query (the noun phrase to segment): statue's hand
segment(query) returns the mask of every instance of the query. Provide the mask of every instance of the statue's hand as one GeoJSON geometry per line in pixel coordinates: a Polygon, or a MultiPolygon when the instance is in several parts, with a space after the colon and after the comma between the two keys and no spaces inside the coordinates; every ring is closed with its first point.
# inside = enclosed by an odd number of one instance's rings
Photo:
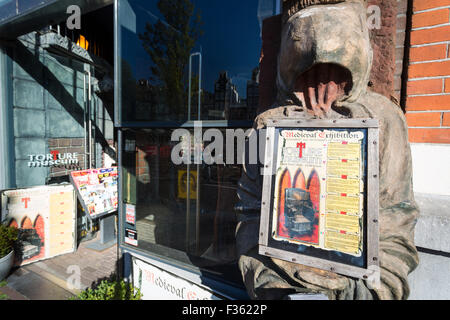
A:
{"type": "Polygon", "coordinates": [[[302,284],[303,286],[320,291],[335,290],[344,290],[348,286],[350,281],[347,277],[339,275],[335,273],[294,263],[272,258],[273,262],[285,272],[289,274],[290,278],[295,280],[302,284]]]}
{"type": "Polygon", "coordinates": [[[333,104],[348,93],[351,88],[351,76],[347,69],[333,64],[318,64],[308,71],[304,73],[297,79],[295,87],[294,94],[302,103],[310,113],[320,118],[327,118],[333,104]]]}

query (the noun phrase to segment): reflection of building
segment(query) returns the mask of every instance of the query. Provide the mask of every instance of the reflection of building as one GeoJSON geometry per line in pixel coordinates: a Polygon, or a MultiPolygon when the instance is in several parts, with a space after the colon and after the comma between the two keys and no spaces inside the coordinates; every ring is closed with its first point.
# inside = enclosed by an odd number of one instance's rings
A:
{"type": "Polygon", "coordinates": [[[256,116],[256,112],[258,108],[259,104],[259,75],[260,71],[259,67],[254,68],[252,74],[252,79],[247,82],[247,110],[248,120],[254,120],[256,116]]]}
{"type": "Polygon", "coordinates": [[[212,120],[220,119],[224,119],[226,111],[230,108],[231,105],[235,105],[239,103],[239,97],[236,86],[233,84],[226,71],[224,71],[219,74],[219,79],[215,82],[214,95],[214,108],[209,110],[209,119],[212,120]]]}
{"type": "Polygon", "coordinates": [[[240,99],[236,85],[232,83],[231,79],[226,71],[221,72],[215,83],[214,95],[205,91],[203,94],[202,108],[206,114],[204,119],[215,120],[253,120],[256,115],[256,109],[258,108],[259,98],[259,68],[255,68],[252,75],[252,79],[247,81],[247,99],[240,99]]]}
{"type": "Polygon", "coordinates": [[[159,118],[160,117],[169,118],[169,109],[165,106],[164,101],[164,93],[162,87],[153,86],[147,79],[142,79],[137,82],[136,89],[136,101],[135,116],[137,119],[151,121],[157,114],[159,118]]]}

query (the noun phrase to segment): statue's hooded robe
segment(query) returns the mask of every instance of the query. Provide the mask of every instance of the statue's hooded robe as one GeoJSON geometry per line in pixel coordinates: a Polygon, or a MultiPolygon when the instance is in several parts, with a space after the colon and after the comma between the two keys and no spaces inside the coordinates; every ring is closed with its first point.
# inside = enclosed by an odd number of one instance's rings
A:
{"type": "Polygon", "coordinates": [[[237,211],[238,223],[236,234],[240,270],[249,295],[253,299],[282,299],[292,293],[324,293],[331,299],[407,299],[409,292],[407,277],[418,265],[418,255],[414,243],[414,232],[418,211],[413,197],[411,156],[406,122],[402,110],[387,98],[367,90],[373,57],[366,20],[366,10],[364,1],[301,1],[289,0],[293,5],[294,10],[286,11],[278,63],[278,103],[257,117],[254,127],[258,130],[264,128],[267,119],[298,118],[302,119],[323,118],[334,119],[357,118],[369,118],[378,119],[380,124],[380,162],[379,213],[380,235],[379,259],[381,276],[381,284],[376,288],[363,280],[347,277],[258,254],[258,240],[263,178],[260,165],[244,164],[244,171],[239,183],[237,211]],[[329,106],[319,107],[310,102],[307,91],[319,83],[323,84],[328,82],[335,93],[337,86],[343,93],[329,106]]]}

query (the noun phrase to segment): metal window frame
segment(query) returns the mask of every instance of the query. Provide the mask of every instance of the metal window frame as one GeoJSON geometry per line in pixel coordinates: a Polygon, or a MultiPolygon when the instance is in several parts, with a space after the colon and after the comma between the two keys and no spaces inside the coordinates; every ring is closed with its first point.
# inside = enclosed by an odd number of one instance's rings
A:
{"type": "Polygon", "coordinates": [[[357,267],[320,258],[313,257],[305,254],[295,253],[271,247],[268,242],[271,232],[270,219],[273,202],[272,189],[272,184],[275,177],[271,174],[264,175],[263,185],[259,242],[259,254],[320,269],[329,271],[347,276],[363,279],[375,287],[379,286],[380,277],[379,258],[379,154],[379,125],[378,120],[370,119],[311,120],[284,119],[280,120],[274,119],[267,122],[267,144],[265,156],[265,170],[270,173],[275,173],[277,160],[275,159],[276,153],[275,147],[277,142],[276,129],[300,129],[304,128],[323,129],[367,129],[367,174],[366,178],[367,192],[364,196],[366,200],[366,207],[363,214],[366,215],[366,223],[364,227],[364,232],[367,236],[366,268],[357,267]]]}
{"type": "Polygon", "coordinates": [[[14,149],[14,126],[12,104],[13,99],[12,80],[11,76],[12,68],[12,61],[10,57],[11,49],[7,44],[0,43],[0,136],[0,160],[2,164],[0,171],[0,190],[12,188],[16,186],[16,182],[15,163],[14,158],[15,154],[14,149]]]}
{"type": "MultiPolygon", "coordinates": [[[[154,128],[173,129],[179,128],[194,129],[196,126],[194,121],[176,122],[178,121],[123,121],[122,116],[122,90],[121,85],[122,74],[121,70],[122,56],[122,47],[120,7],[122,2],[128,0],[114,0],[114,62],[115,66],[114,71],[114,126],[118,132],[118,173],[119,177],[118,194],[119,199],[118,212],[118,230],[117,235],[118,239],[117,243],[119,248],[125,256],[132,256],[143,260],[160,268],[166,269],[197,285],[203,286],[217,293],[230,299],[236,298],[243,300],[249,298],[244,288],[237,287],[230,283],[220,281],[216,276],[191,264],[170,258],[126,244],[124,240],[125,203],[123,201],[123,166],[122,157],[124,153],[123,147],[124,137],[124,131],[129,130],[150,129],[154,128]]],[[[204,120],[203,120],[202,121],[202,128],[252,128],[253,121],[204,120]]],[[[129,269],[128,260],[126,259],[124,268],[131,274],[124,274],[130,282],[133,274],[129,269]]]]}

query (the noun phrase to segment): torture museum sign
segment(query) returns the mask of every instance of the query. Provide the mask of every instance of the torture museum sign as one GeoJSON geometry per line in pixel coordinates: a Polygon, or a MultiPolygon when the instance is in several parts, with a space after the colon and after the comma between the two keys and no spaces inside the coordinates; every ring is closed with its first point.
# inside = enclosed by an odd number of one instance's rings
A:
{"type": "Polygon", "coordinates": [[[78,157],[78,153],[61,153],[56,150],[49,153],[51,154],[38,154],[28,155],[28,167],[51,167],[65,165],[78,165],[79,163],[78,157]]]}

